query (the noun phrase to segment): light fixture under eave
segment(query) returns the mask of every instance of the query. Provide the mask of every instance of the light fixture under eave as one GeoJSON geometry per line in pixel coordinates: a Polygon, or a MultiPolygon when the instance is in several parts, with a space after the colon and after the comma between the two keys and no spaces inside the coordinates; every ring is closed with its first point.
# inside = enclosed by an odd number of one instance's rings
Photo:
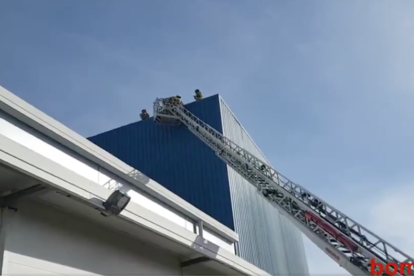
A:
{"type": "Polygon", "coordinates": [[[131,198],[127,195],[119,190],[117,190],[113,192],[103,204],[104,209],[106,210],[101,214],[105,216],[118,215],[123,211],[130,201],[131,198]]]}

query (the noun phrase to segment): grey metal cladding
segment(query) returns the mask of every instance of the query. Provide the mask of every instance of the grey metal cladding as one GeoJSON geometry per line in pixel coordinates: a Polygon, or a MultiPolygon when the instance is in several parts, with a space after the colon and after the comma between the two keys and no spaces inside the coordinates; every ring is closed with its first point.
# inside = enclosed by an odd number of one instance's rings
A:
{"type": "MultiPolygon", "coordinates": [[[[232,207],[235,231],[239,234],[238,253],[244,259],[274,275],[309,275],[308,267],[301,233],[293,224],[284,217],[280,215],[278,211],[258,193],[256,189],[236,172],[232,168],[228,167],[228,172],[232,207]]],[[[223,134],[256,156],[267,162],[267,160],[241,125],[224,101],[220,97],[221,114],[222,120],[223,134]]]]}
{"type": "Polygon", "coordinates": [[[280,215],[281,221],[280,226],[282,229],[282,234],[283,232],[285,247],[289,249],[285,251],[287,255],[287,260],[291,275],[298,275],[309,274],[307,261],[305,251],[303,240],[300,231],[295,227],[290,222],[286,217],[280,215]]]}

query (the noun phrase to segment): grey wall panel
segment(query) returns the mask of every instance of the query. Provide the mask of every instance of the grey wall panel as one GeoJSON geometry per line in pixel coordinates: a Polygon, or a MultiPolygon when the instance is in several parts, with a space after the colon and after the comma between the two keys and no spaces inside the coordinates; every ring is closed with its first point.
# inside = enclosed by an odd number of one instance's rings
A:
{"type": "Polygon", "coordinates": [[[229,178],[235,230],[239,235],[240,240],[238,246],[238,252],[240,256],[248,261],[274,275],[286,275],[290,273],[287,265],[286,250],[284,242],[284,237],[280,227],[281,222],[277,211],[257,193],[256,189],[245,180],[236,172],[229,167],[229,178]]]}
{"type": "Polygon", "coordinates": [[[309,274],[308,266],[306,256],[302,235],[298,229],[284,216],[280,216],[282,224],[280,224],[284,238],[285,247],[289,249],[286,252],[287,258],[287,262],[289,269],[291,275],[298,275],[309,274]]]}
{"type": "MultiPolygon", "coordinates": [[[[307,275],[308,271],[301,233],[285,218],[279,214],[277,210],[258,193],[256,189],[236,172],[232,168],[228,168],[228,172],[235,231],[239,234],[240,239],[238,247],[239,255],[250,262],[274,275],[307,275]]],[[[231,111],[221,98],[220,100],[223,132],[225,136],[229,138],[258,157],[265,161],[266,159],[231,111]]]]}
{"type": "Polygon", "coordinates": [[[3,275],[92,275],[96,276],[101,275],[183,275],[180,266],[180,262],[177,257],[150,246],[138,242],[119,232],[110,231],[99,225],[91,222],[86,219],[72,215],[39,203],[27,203],[19,205],[19,212],[12,214],[15,216],[6,237],[5,260],[3,275]]]}

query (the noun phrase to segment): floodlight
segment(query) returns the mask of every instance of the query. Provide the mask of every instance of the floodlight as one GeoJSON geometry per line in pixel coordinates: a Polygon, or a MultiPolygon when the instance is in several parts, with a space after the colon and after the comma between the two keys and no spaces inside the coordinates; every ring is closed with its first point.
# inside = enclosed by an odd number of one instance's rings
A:
{"type": "Polygon", "coordinates": [[[105,209],[105,215],[109,216],[112,215],[119,215],[125,208],[128,204],[131,198],[127,195],[119,190],[117,190],[113,192],[103,204],[103,205],[105,209]]]}

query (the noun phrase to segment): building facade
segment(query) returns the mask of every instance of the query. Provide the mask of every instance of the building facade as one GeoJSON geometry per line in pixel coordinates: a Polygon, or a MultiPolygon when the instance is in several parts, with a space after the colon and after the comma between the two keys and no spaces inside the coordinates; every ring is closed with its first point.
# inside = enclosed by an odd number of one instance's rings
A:
{"type": "Polygon", "coordinates": [[[240,240],[236,233],[143,174],[11,93],[0,86],[0,199],[2,203],[0,215],[0,275],[197,275],[222,275],[271,276],[269,274],[234,254],[234,243],[240,240]],[[123,191],[130,199],[121,213],[102,216],[106,203],[116,189],[123,191]],[[203,226],[203,236],[197,233],[196,225],[203,226]]]}
{"type": "MultiPolygon", "coordinates": [[[[239,241],[236,246],[236,253],[245,260],[273,275],[308,275],[308,268],[301,233],[269,203],[258,193],[256,189],[236,172],[217,157],[213,151],[183,126],[168,126],[156,124],[153,120],[143,120],[88,138],[94,143],[131,166],[138,169],[148,176],[239,234],[239,241]]],[[[186,105],[187,109],[208,124],[262,160],[266,159],[224,101],[219,95],[215,95],[186,105]]]]}

